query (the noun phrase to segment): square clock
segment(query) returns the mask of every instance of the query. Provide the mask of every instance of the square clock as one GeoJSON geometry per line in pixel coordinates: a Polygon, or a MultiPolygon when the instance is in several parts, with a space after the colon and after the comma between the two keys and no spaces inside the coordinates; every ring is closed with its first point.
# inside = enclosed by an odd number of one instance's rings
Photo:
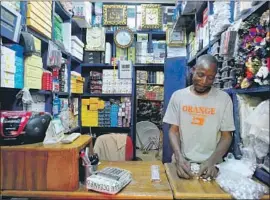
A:
{"type": "Polygon", "coordinates": [[[161,6],[158,4],[142,4],[142,28],[145,29],[160,29],[162,26],[161,6]]]}
{"type": "Polygon", "coordinates": [[[103,24],[106,25],[127,25],[127,6],[125,5],[103,5],[103,24]]]}

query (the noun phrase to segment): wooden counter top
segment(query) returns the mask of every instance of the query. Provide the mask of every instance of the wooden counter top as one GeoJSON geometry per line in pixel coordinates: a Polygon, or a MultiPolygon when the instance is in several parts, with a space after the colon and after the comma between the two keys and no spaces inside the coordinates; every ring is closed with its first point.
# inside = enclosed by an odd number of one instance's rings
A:
{"type": "Polygon", "coordinates": [[[81,150],[81,148],[86,146],[91,140],[91,137],[88,135],[81,135],[80,137],[70,144],[63,144],[59,143],[55,144],[43,144],[41,141],[40,143],[28,144],[13,146],[1,146],[1,151],[8,151],[12,150],[13,152],[16,151],[56,151],[63,150],[74,149],[81,150]]]}
{"type": "MultiPolygon", "coordinates": [[[[175,199],[232,199],[232,196],[221,189],[219,185],[214,181],[209,182],[205,182],[201,180],[195,179],[185,180],[187,179],[180,179],[177,174],[175,164],[170,163],[166,163],[164,164],[168,179],[170,183],[173,193],[175,199]]],[[[269,195],[265,195],[262,199],[269,199],[269,195]]]]}
{"type": "Polygon", "coordinates": [[[126,186],[122,191],[115,195],[108,195],[92,191],[88,191],[85,187],[81,186],[78,190],[73,192],[65,191],[22,191],[6,190],[2,191],[2,196],[25,197],[36,197],[44,199],[57,199],[119,199],[173,199],[173,197],[169,182],[168,182],[165,171],[164,166],[161,162],[133,161],[126,162],[102,162],[97,168],[101,169],[108,166],[113,166],[121,168],[126,169],[132,172],[133,181],[126,186]],[[151,165],[160,165],[160,174],[161,182],[155,183],[151,181],[151,165]]]}

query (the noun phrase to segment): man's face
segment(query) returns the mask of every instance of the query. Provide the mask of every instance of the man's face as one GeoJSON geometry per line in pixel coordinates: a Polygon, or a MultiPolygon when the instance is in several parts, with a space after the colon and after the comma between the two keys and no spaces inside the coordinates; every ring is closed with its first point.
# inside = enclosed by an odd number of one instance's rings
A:
{"type": "Polygon", "coordinates": [[[194,73],[193,78],[193,82],[194,90],[198,93],[203,94],[209,92],[214,81],[216,73],[216,66],[217,65],[213,64],[209,66],[197,66],[194,73]]]}

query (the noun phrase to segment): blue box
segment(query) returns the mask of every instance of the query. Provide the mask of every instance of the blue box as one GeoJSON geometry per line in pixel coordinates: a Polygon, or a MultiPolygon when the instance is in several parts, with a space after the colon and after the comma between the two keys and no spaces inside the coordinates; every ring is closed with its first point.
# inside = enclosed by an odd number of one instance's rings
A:
{"type": "Polygon", "coordinates": [[[24,62],[23,56],[17,56],[16,54],[15,59],[15,63],[21,64],[19,63],[23,64],[24,62]]]}
{"type": "Polygon", "coordinates": [[[19,74],[15,73],[14,80],[15,89],[16,88],[23,88],[24,86],[24,78],[23,74],[19,74]]]}
{"type": "Polygon", "coordinates": [[[18,56],[23,57],[24,49],[24,47],[18,44],[5,44],[5,46],[15,51],[17,53],[14,55],[18,56]]]}

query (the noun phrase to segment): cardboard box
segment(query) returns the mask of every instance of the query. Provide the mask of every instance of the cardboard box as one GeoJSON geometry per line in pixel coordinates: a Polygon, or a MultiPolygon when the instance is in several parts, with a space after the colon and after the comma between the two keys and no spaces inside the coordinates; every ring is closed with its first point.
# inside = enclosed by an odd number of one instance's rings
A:
{"type": "Polygon", "coordinates": [[[48,29],[42,28],[44,27],[31,18],[27,18],[27,25],[34,30],[42,34],[48,38],[51,39],[51,30],[46,30],[48,29]]]}

